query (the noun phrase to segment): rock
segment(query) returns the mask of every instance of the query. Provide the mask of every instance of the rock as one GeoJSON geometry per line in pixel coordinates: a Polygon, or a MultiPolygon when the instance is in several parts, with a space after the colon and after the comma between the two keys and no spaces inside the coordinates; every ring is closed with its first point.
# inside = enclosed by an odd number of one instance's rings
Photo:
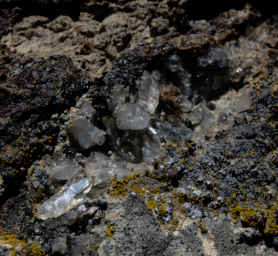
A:
{"type": "Polygon", "coordinates": [[[185,113],[191,112],[193,107],[193,105],[189,99],[187,97],[183,96],[182,98],[181,96],[181,103],[179,105],[181,106],[179,106],[181,111],[185,113]]]}
{"type": "Polygon", "coordinates": [[[197,108],[196,106],[190,114],[189,114],[188,118],[193,126],[199,125],[202,122],[203,118],[203,110],[201,106],[197,106],[197,108]]]}
{"type": "MultiPolygon", "coordinates": [[[[72,225],[77,224],[83,220],[89,217],[90,217],[90,221],[92,222],[101,218],[101,216],[97,216],[97,214],[99,211],[99,207],[93,206],[97,203],[92,200],[89,200],[91,199],[91,194],[89,192],[88,195],[89,199],[85,203],[78,206],[78,207],[71,210],[65,213],[63,216],[64,221],[69,225],[72,225]]],[[[102,194],[98,193],[97,195],[96,190],[93,191],[95,197],[96,197],[102,194]]],[[[102,193],[104,192],[102,191],[101,191],[102,193]]]]}
{"type": "Polygon", "coordinates": [[[138,104],[136,104],[128,103],[121,106],[118,110],[114,115],[116,116],[116,121],[118,129],[123,130],[134,130],[134,131],[146,129],[149,125],[151,118],[150,114],[138,104]]]}
{"type": "Polygon", "coordinates": [[[33,59],[16,53],[11,51],[7,48],[3,49],[0,44],[0,61],[1,65],[0,72],[0,165],[0,174],[4,181],[5,189],[10,188],[14,191],[14,186],[18,186],[16,182],[22,182],[27,170],[33,162],[44,155],[51,152],[54,148],[59,131],[60,123],[57,119],[51,118],[56,114],[60,114],[67,108],[75,104],[76,100],[83,93],[87,91],[88,87],[88,76],[76,68],[73,64],[70,58],[63,56],[53,56],[49,58],[41,58],[33,59]]]}
{"type": "Polygon", "coordinates": [[[272,241],[272,245],[276,248],[278,248],[278,238],[276,237],[274,237],[272,241]]]}
{"type": "Polygon", "coordinates": [[[12,254],[10,252],[11,246],[4,244],[5,245],[0,244],[0,255],[5,256],[12,256],[12,254]]]}
{"type": "Polygon", "coordinates": [[[173,237],[170,242],[168,247],[165,252],[164,255],[169,256],[173,255],[182,256],[186,255],[187,256],[197,256],[206,255],[205,253],[204,255],[204,250],[201,239],[198,237],[197,232],[197,226],[193,224],[185,224],[183,228],[175,232],[174,233],[173,237]]]}
{"type": "Polygon", "coordinates": [[[54,194],[56,189],[62,185],[70,181],[79,173],[81,173],[81,166],[77,164],[73,160],[60,158],[51,158],[50,156],[46,156],[42,159],[34,162],[28,171],[29,178],[27,182],[30,188],[34,189],[43,193],[47,195],[50,194],[54,194]]]}
{"type": "Polygon", "coordinates": [[[71,254],[69,255],[81,256],[85,255],[89,255],[92,251],[96,243],[96,242],[93,241],[95,240],[94,236],[90,235],[86,233],[87,234],[83,234],[77,235],[72,238],[71,239],[71,254]]]}
{"type": "Polygon", "coordinates": [[[93,146],[98,145],[100,146],[104,144],[105,140],[105,132],[92,125],[88,120],[84,119],[77,119],[79,120],[75,120],[69,125],[68,130],[69,135],[72,140],[72,143],[76,145],[80,150],[87,150],[93,146]]]}
{"type": "Polygon", "coordinates": [[[169,122],[157,122],[156,125],[157,130],[160,137],[170,141],[172,141],[176,143],[184,143],[192,138],[192,130],[184,125],[179,125],[179,126],[172,124],[169,122]]]}
{"type": "Polygon", "coordinates": [[[166,69],[169,71],[172,78],[175,83],[180,89],[182,93],[186,96],[190,97],[192,96],[191,81],[191,75],[184,67],[181,58],[177,55],[170,55],[166,61],[165,64],[166,69]]]}
{"type": "Polygon", "coordinates": [[[112,178],[122,178],[126,176],[130,175],[130,173],[126,168],[125,164],[123,162],[113,160],[101,153],[97,152],[94,152],[87,161],[85,165],[85,171],[88,177],[94,178],[93,179],[93,183],[94,187],[105,187],[110,182],[112,178]]]}
{"type": "Polygon", "coordinates": [[[66,255],[68,251],[67,244],[67,238],[65,237],[59,237],[55,239],[52,242],[52,253],[55,254],[62,255],[66,255]]]}
{"type": "Polygon", "coordinates": [[[95,109],[92,105],[90,101],[90,96],[86,93],[78,100],[75,106],[70,109],[70,119],[71,121],[79,119],[88,119],[88,121],[93,122],[96,114],[96,110],[95,109]]]}
{"type": "Polygon", "coordinates": [[[194,87],[200,87],[196,90],[198,90],[200,94],[207,98],[213,97],[221,93],[225,92],[228,88],[228,84],[229,80],[228,75],[228,61],[227,50],[224,48],[211,48],[207,56],[200,57],[198,60],[199,72],[195,78],[194,87]]]}
{"type": "Polygon", "coordinates": [[[115,231],[113,235],[102,241],[98,250],[98,254],[101,256],[109,256],[124,255],[122,256],[132,255],[136,256],[143,255],[147,256],[158,255],[162,255],[168,245],[169,239],[161,231],[158,223],[155,219],[142,200],[133,195],[129,195],[119,206],[118,208],[122,213],[121,215],[108,221],[115,223],[115,231]]]}
{"type": "Polygon", "coordinates": [[[80,10],[80,6],[79,1],[65,0],[31,0],[27,3],[21,0],[0,0],[0,4],[6,6],[15,6],[20,7],[26,9],[26,12],[30,14],[35,14],[39,12],[40,14],[57,15],[60,13],[65,13],[69,15],[69,14],[77,16],[78,15],[80,10]]]}
{"type": "Polygon", "coordinates": [[[72,183],[69,183],[62,187],[62,189],[41,205],[39,206],[36,217],[42,220],[46,220],[50,218],[56,218],[62,215],[70,210],[75,207],[81,204],[86,200],[85,195],[91,188],[91,184],[89,178],[84,178],[72,183]]]}
{"type": "Polygon", "coordinates": [[[167,19],[161,18],[163,17],[160,17],[152,19],[151,26],[151,34],[154,36],[160,35],[168,32],[169,28],[169,20],[167,19]]]}
{"type": "Polygon", "coordinates": [[[254,245],[258,243],[259,241],[263,239],[262,233],[254,228],[241,228],[239,234],[239,241],[242,242],[246,243],[250,245],[254,245]]]}
{"type": "Polygon", "coordinates": [[[84,100],[84,101],[81,102],[80,108],[80,112],[86,117],[90,120],[94,119],[93,118],[96,113],[96,111],[89,102],[84,100]]]}

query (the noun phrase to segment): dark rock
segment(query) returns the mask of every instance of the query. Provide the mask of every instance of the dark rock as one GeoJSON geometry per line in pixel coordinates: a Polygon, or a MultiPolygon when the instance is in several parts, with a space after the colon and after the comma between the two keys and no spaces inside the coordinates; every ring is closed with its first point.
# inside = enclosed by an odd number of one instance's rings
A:
{"type": "Polygon", "coordinates": [[[152,35],[157,36],[155,35],[160,35],[166,33],[168,31],[169,23],[168,19],[164,19],[160,17],[159,18],[153,19],[151,23],[151,31],[152,35]]]}
{"type": "Polygon", "coordinates": [[[259,231],[253,228],[245,228],[241,230],[243,231],[239,233],[239,241],[243,243],[249,244],[250,245],[254,245],[256,244],[263,239],[262,233],[259,231]]]}
{"type": "Polygon", "coordinates": [[[195,79],[194,80],[193,85],[194,89],[198,90],[198,92],[206,98],[214,97],[215,96],[226,91],[229,85],[228,72],[228,61],[227,54],[225,49],[219,48],[214,48],[209,51],[208,56],[200,57],[198,60],[199,70],[195,79]]]}
{"type": "Polygon", "coordinates": [[[52,242],[52,253],[54,254],[63,255],[67,255],[68,250],[67,245],[67,238],[65,237],[58,237],[53,241],[52,242]]]}
{"type": "Polygon", "coordinates": [[[66,14],[71,15],[75,18],[79,16],[80,6],[80,2],[79,0],[75,1],[69,0],[71,1],[65,0],[31,0],[26,3],[25,1],[19,0],[1,0],[0,3],[0,7],[10,8],[13,7],[20,7],[25,10],[23,11],[26,13],[30,15],[31,14],[38,14],[52,16],[56,16],[62,13],[62,14],[66,14]]]}
{"type": "Polygon", "coordinates": [[[2,78],[0,85],[0,172],[5,182],[6,187],[10,185],[10,179],[16,175],[18,176],[17,182],[21,183],[21,180],[26,173],[25,171],[31,164],[35,160],[39,158],[44,154],[52,151],[56,139],[59,131],[59,122],[51,121],[51,116],[56,113],[60,113],[75,103],[75,99],[88,89],[89,81],[86,75],[74,67],[70,59],[62,56],[51,57],[47,59],[30,59],[20,55],[11,52],[7,49],[0,50],[0,63],[1,61],[0,75],[2,78]]]}
{"type": "Polygon", "coordinates": [[[185,69],[182,61],[179,55],[172,55],[168,57],[168,58],[165,62],[166,69],[168,69],[173,80],[177,85],[180,89],[182,93],[188,97],[192,97],[191,80],[191,74],[185,69]]]}
{"type": "Polygon", "coordinates": [[[6,245],[0,245],[0,254],[3,256],[11,256],[10,250],[10,246],[9,245],[5,246],[6,245]]]}
{"type": "Polygon", "coordinates": [[[88,252],[94,247],[94,238],[88,234],[80,234],[82,235],[78,235],[72,238],[71,239],[71,255],[82,256],[85,252],[88,256],[88,252]]]}

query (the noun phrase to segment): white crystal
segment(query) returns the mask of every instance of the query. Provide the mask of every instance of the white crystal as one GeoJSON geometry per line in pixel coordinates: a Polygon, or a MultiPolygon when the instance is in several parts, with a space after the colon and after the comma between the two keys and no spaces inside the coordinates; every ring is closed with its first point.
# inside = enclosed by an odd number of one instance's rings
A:
{"type": "Polygon", "coordinates": [[[152,115],[155,111],[159,103],[159,100],[160,92],[158,84],[152,77],[149,73],[145,71],[143,74],[141,84],[139,88],[139,99],[138,103],[152,115]]]}
{"type": "Polygon", "coordinates": [[[68,185],[66,184],[61,190],[46,201],[38,208],[37,218],[44,220],[51,218],[56,218],[62,215],[81,204],[86,200],[85,194],[89,192],[91,185],[89,178],[83,178],[74,183],[68,185]]]}

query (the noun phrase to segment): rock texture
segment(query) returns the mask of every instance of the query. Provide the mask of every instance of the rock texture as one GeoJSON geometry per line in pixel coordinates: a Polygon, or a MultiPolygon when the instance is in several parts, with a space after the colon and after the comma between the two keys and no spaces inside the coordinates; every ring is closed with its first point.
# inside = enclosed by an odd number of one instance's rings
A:
{"type": "Polygon", "coordinates": [[[278,41],[277,12],[263,1],[216,1],[142,0],[98,1],[92,0],[70,1],[34,0],[27,2],[16,0],[0,0],[0,255],[60,255],[89,256],[128,255],[140,256],[147,255],[179,256],[278,255],[277,147],[278,107],[277,45],[278,41]]]}

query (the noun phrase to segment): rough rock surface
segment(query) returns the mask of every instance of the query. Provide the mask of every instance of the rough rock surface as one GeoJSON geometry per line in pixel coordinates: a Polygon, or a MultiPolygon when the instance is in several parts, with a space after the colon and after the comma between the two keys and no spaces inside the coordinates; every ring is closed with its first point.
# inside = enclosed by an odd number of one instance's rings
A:
{"type": "Polygon", "coordinates": [[[266,2],[249,0],[204,2],[200,0],[142,0],[99,1],[95,0],[68,1],[40,0],[25,1],[17,0],[0,0],[0,255],[62,255],[85,256],[132,255],[137,256],[150,255],[177,256],[278,255],[278,181],[277,177],[278,159],[278,78],[277,55],[278,37],[277,12],[266,2]]]}

